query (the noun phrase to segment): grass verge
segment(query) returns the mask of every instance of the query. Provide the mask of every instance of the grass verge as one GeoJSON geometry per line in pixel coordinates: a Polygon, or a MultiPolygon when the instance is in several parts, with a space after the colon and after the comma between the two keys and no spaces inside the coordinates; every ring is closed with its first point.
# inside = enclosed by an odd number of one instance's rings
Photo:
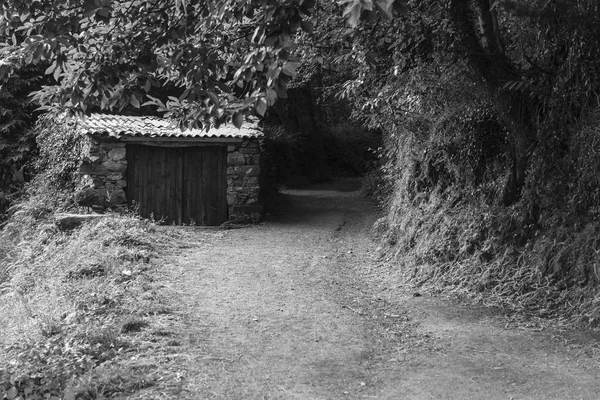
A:
{"type": "Polygon", "coordinates": [[[528,225],[521,211],[515,208],[505,208],[465,199],[454,201],[434,192],[430,197],[410,202],[397,196],[388,206],[388,214],[375,225],[374,229],[381,239],[380,250],[391,272],[389,285],[408,284],[427,290],[465,296],[485,304],[507,308],[541,318],[554,320],[564,325],[596,328],[600,326],[600,292],[597,287],[600,280],[600,238],[600,224],[594,220],[580,225],[568,224],[569,218],[558,213],[547,216],[551,221],[541,220],[537,226],[528,225]]]}
{"type": "Polygon", "coordinates": [[[49,399],[146,398],[151,399],[176,398],[181,389],[185,356],[181,352],[181,320],[176,300],[176,288],[170,287],[168,277],[170,255],[192,245],[185,231],[162,228],[133,216],[109,215],[87,223],[70,232],[61,232],[54,225],[50,214],[37,214],[31,210],[22,209],[16,212],[0,232],[0,344],[5,351],[0,353],[0,399],[49,399]]]}

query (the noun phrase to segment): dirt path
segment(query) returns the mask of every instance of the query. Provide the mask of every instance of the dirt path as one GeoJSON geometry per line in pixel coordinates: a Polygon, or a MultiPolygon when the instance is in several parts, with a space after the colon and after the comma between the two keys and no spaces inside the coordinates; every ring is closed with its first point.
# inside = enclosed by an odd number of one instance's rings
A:
{"type": "Polygon", "coordinates": [[[592,333],[560,332],[548,329],[538,331],[523,324],[511,325],[511,319],[494,310],[467,306],[430,296],[415,297],[401,288],[390,289],[384,273],[376,263],[368,233],[376,214],[374,208],[351,191],[353,183],[345,183],[332,190],[319,189],[289,191],[290,206],[287,213],[277,221],[237,230],[202,232],[202,243],[180,257],[177,285],[181,290],[181,309],[185,312],[188,361],[181,398],[194,399],[598,399],[600,395],[600,369],[595,345],[600,337],[592,333]]]}

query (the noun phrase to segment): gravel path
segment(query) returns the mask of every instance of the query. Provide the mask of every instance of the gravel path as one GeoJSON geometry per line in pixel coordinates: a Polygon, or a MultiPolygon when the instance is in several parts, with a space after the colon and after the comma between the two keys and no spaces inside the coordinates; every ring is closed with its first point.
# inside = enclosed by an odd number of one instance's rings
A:
{"type": "Polygon", "coordinates": [[[418,296],[386,279],[386,271],[377,262],[368,233],[376,217],[376,209],[354,192],[355,182],[344,181],[332,186],[316,186],[309,189],[288,191],[286,211],[275,221],[237,230],[200,232],[205,240],[178,256],[178,269],[173,284],[181,289],[181,305],[185,318],[188,361],[181,398],[192,399],[582,399],[598,399],[600,394],[599,336],[591,332],[568,332],[547,328],[540,330],[525,323],[511,324],[514,318],[495,310],[459,304],[438,297],[418,296]]]}

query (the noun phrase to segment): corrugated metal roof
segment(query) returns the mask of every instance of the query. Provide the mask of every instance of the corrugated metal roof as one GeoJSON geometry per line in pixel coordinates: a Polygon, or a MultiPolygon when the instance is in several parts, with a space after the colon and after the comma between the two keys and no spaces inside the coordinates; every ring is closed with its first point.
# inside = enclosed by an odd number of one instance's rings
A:
{"type": "Polygon", "coordinates": [[[124,136],[131,137],[187,138],[248,138],[261,137],[263,134],[258,128],[256,123],[245,122],[241,129],[236,128],[233,124],[228,124],[218,129],[212,127],[209,131],[197,129],[188,129],[183,131],[169,120],[157,117],[149,116],[127,116],[100,114],[94,113],[81,121],[80,125],[82,132],[92,134],[106,134],[112,137],[119,138],[124,136]]]}

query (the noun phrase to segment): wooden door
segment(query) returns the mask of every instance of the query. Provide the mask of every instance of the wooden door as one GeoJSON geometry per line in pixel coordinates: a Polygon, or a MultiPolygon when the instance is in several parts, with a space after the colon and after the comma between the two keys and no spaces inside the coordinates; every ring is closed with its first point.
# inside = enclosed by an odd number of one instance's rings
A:
{"type": "Polygon", "coordinates": [[[129,204],[138,205],[140,215],[144,217],[152,216],[157,220],[162,220],[167,224],[219,225],[227,220],[228,216],[226,197],[227,184],[226,177],[226,148],[222,146],[184,147],[162,147],[139,145],[127,145],[128,169],[127,177],[128,181],[127,192],[129,204]]]}

